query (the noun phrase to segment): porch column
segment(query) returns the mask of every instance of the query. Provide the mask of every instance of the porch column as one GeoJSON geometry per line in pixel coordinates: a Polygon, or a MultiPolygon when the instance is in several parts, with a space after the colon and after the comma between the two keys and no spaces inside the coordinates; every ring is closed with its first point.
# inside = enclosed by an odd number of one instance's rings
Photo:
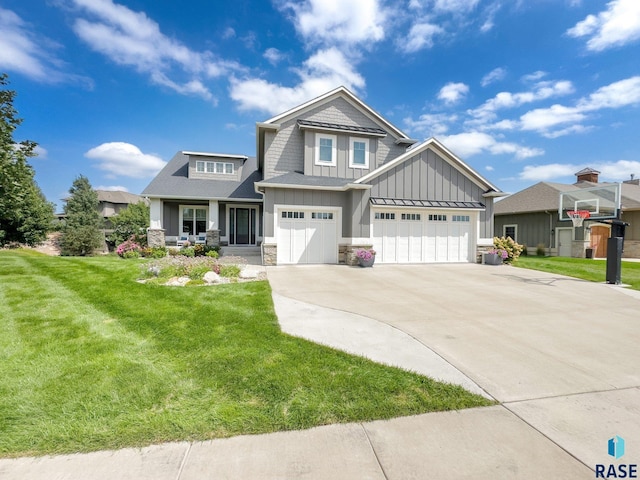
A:
{"type": "Polygon", "coordinates": [[[213,246],[220,246],[220,236],[219,213],[219,204],[217,200],[209,200],[209,211],[208,226],[206,234],[206,244],[213,246]]]}
{"type": "Polygon", "coordinates": [[[163,228],[162,214],[163,208],[163,203],[161,199],[150,199],[150,226],[147,230],[147,242],[150,247],[165,247],[165,231],[163,228]]]}

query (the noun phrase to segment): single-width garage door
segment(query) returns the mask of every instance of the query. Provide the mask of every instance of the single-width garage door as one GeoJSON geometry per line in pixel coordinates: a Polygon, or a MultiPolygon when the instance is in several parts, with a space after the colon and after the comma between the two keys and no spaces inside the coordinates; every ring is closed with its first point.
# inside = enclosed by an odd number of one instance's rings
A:
{"type": "Polygon", "coordinates": [[[278,214],[277,237],[277,264],[308,264],[337,263],[338,253],[338,245],[337,212],[321,209],[305,210],[298,209],[294,210],[281,210],[278,214]]]}
{"type": "Polygon", "coordinates": [[[373,228],[373,246],[377,253],[376,262],[385,263],[469,262],[470,258],[472,236],[472,226],[471,219],[476,217],[472,214],[451,212],[407,211],[374,211],[373,228]]]}

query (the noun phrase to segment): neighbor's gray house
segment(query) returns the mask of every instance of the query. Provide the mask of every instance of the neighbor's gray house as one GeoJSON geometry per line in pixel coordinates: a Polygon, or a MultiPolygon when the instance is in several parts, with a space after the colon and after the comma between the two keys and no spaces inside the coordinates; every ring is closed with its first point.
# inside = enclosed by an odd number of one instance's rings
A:
{"type": "Polygon", "coordinates": [[[356,249],[374,248],[381,263],[474,262],[492,245],[494,198],[505,195],[434,138],[418,144],[346,89],[341,87],[256,125],[256,157],[187,151],[179,152],[152,181],[142,194],[151,200],[151,223],[148,235],[150,245],[172,244],[182,232],[192,236],[206,232],[208,245],[261,246],[264,264],[337,263],[354,264],[356,249]]]}
{"type": "MultiPolygon", "coordinates": [[[[573,228],[571,222],[560,221],[558,211],[560,193],[578,189],[595,187],[608,184],[599,181],[599,172],[591,168],[586,168],[576,173],[577,181],[573,184],[541,182],[500,200],[495,203],[495,236],[509,236],[519,243],[526,246],[529,254],[534,254],[538,246],[543,247],[549,255],[581,258],[585,257],[589,248],[594,257],[602,258],[606,257],[606,240],[610,235],[611,225],[586,220],[582,227],[573,228]]],[[[621,183],[621,219],[631,225],[626,228],[623,258],[640,258],[640,180],[633,178],[621,183]]]]}

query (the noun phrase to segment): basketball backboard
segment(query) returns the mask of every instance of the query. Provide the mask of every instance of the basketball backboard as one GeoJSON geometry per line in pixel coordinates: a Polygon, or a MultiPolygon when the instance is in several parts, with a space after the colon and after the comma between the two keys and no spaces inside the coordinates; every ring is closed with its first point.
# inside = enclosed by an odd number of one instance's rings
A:
{"type": "Polygon", "coordinates": [[[620,209],[621,197],[621,189],[620,184],[615,183],[586,188],[580,188],[560,193],[559,202],[559,220],[566,221],[572,220],[567,212],[578,211],[589,211],[589,220],[599,220],[617,218],[620,209]]]}

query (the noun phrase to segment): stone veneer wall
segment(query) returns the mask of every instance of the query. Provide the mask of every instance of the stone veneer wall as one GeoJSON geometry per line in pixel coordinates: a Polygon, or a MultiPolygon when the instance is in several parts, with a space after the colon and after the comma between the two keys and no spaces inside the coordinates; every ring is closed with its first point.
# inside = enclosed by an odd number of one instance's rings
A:
{"type": "Polygon", "coordinates": [[[267,266],[275,266],[277,263],[277,246],[274,244],[270,244],[262,243],[263,255],[263,264],[267,266]]]}
{"type": "Polygon", "coordinates": [[[166,247],[165,238],[165,229],[153,229],[149,228],[147,231],[147,239],[149,247],[166,247]]]}
{"type": "Polygon", "coordinates": [[[211,246],[220,246],[220,230],[215,229],[213,230],[207,230],[206,235],[206,245],[211,246]]]}
{"type": "Polygon", "coordinates": [[[590,242],[582,240],[572,240],[572,245],[571,258],[586,258],[586,249],[590,247],[590,242]]]}
{"type": "Polygon", "coordinates": [[[339,256],[339,261],[342,257],[345,259],[341,262],[338,263],[343,263],[350,266],[358,266],[358,260],[356,255],[356,251],[360,249],[372,249],[373,246],[370,244],[365,244],[363,245],[345,245],[340,247],[344,247],[344,257],[339,256]]]}
{"type": "Polygon", "coordinates": [[[494,248],[492,245],[482,246],[478,245],[476,248],[476,263],[480,263],[480,265],[483,261],[483,254],[487,253],[494,248]]]}

